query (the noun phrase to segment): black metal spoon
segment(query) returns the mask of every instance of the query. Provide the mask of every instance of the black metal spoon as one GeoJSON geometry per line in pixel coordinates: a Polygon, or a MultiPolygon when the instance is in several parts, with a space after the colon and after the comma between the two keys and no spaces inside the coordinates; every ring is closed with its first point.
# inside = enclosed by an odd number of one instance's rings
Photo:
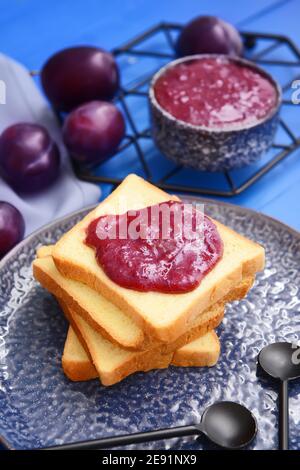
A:
{"type": "Polygon", "coordinates": [[[256,420],[252,413],[245,407],[237,403],[228,401],[216,403],[207,408],[203,414],[199,424],[171,428],[106,438],[63,445],[47,448],[52,450],[98,449],[145,442],[184,436],[204,434],[214,443],[224,448],[237,449],[244,447],[252,441],[256,434],[257,430],[257,425],[256,420]]]}
{"type": "Polygon", "coordinates": [[[269,345],[262,349],[258,356],[258,361],[259,365],[267,375],[280,381],[279,400],[279,448],[282,450],[287,450],[289,446],[289,417],[288,394],[288,381],[295,379],[300,377],[300,359],[299,348],[295,347],[293,344],[285,342],[278,342],[269,345]]]}

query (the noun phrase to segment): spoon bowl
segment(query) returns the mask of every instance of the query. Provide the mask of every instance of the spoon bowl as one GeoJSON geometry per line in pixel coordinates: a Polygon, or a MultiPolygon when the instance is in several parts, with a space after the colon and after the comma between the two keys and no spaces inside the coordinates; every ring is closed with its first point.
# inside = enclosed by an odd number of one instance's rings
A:
{"type": "Polygon", "coordinates": [[[218,402],[206,409],[202,416],[201,425],[202,432],[213,442],[224,448],[236,449],[244,447],[250,443],[254,438],[257,432],[257,423],[253,414],[245,407],[237,403],[228,401],[218,402]]]}
{"type": "Polygon", "coordinates": [[[264,371],[270,376],[276,379],[283,380],[292,380],[300,377],[300,355],[293,344],[285,342],[277,342],[264,347],[259,354],[258,359],[259,364],[264,371]]]}

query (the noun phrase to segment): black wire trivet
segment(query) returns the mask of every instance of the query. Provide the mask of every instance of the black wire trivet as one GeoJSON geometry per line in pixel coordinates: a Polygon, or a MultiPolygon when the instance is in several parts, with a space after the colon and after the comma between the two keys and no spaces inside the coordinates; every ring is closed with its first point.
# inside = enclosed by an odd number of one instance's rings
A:
{"type": "MultiPolygon", "coordinates": [[[[155,71],[136,78],[133,85],[123,86],[115,100],[121,107],[127,119],[129,131],[116,153],[111,157],[112,159],[131,146],[141,164],[146,179],[163,189],[173,192],[181,192],[219,196],[231,196],[236,195],[248,188],[280,162],[300,147],[300,136],[296,136],[282,118],[279,123],[291,141],[287,144],[273,144],[274,154],[271,159],[257,170],[257,167],[241,181],[237,182],[235,176],[230,171],[222,172],[225,178],[227,188],[221,189],[217,187],[209,188],[194,184],[186,185],[172,183],[171,179],[182,170],[182,166],[176,166],[170,171],[154,178],[147,160],[147,154],[141,144],[141,139],[151,139],[149,127],[140,132],[136,123],[134,114],[130,110],[128,104],[128,98],[134,96],[140,98],[142,107],[148,107],[146,87],[149,83],[155,71]]],[[[183,27],[179,24],[165,23],[159,23],[120,47],[116,48],[112,52],[118,59],[124,56],[132,56],[159,58],[167,62],[175,59],[174,36],[183,27]],[[163,33],[163,37],[172,53],[160,52],[165,49],[161,47],[159,52],[154,50],[146,50],[139,47],[155,36],[163,33]]],[[[241,32],[246,48],[252,48],[261,40],[268,40],[268,45],[262,48],[259,53],[251,56],[251,60],[259,64],[290,67],[300,67],[300,51],[288,37],[281,35],[247,32],[241,32]],[[267,54],[271,53],[283,44],[287,47],[295,60],[271,60],[266,58],[267,54]]],[[[85,167],[73,161],[74,171],[78,178],[87,181],[99,183],[109,183],[116,186],[123,180],[112,174],[101,175],[101,166],[108,161],[94,167],[85,167]],[[93,173],[97,170],[97,175],[93,173]]],[[[300,77],[299,75],[282,86],[283,93],[291,88],[292,81],[300,77]]],[[[157,168],[159,168],[159,160],[164,158],[157,150],[157,168]]],[[[283,100],[283,106],[293,105],[290,100],[283,100]]],[[[191,170],[195,180],[195,173],[199,175],[200,180],[201,171],[191,170]]]]}

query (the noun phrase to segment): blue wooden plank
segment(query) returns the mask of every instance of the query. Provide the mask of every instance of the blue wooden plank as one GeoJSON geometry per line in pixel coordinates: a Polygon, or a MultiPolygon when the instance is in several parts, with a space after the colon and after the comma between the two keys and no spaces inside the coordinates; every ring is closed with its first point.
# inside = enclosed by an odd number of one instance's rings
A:
{"type": "Polygon", "coordinates": [[[254,18],[248,17],[244,22],[240,22],[243,29],[249,29],[257,31],[274,33],[285,34],[292,38],[299,46],[299,17],[300,7],[299,0],[290,0],[280,5],[280,3],[277,8],[272,8],[262,16],[257,18],[253,17],[254,18]]]}
{"type": "MultiPolygon", "coordinates": [[[[297,179],[292,184],[288,183],[286,188],[284,188],[281,192],[276,194],[273,198],[264,205],[261,206],[261,211],[273,217],[278,219],[291,226],[299,230],[300,230],[300,196],[299,198],[300,190],[299,192],[300,184],[300,177],[297,179]]],[[[300,176],[300,172],[298,166],[298,176],[300,176]]]]}
{"type": "Polygon", "coordinates": [[[242,2],[237,9],[235,2],[219,0],[212,2],[208,0],[189,0],[185,2],[178,0],[166,1],[154,0],[150,1],[142,0],[129,1],[115,0],[111,2],[100,2],[96,0],[87,0],[83,2],[75,2],[71,0],[44,2],[37,0],[29,0],[22,2],[18,0],[2,0],[1,4],[0,27],[2,41],[1,50],[21,61],[31,69],[39,68],[48,56],[57,50],[78,43],[95,43],[107,48],[112,48],[160,20],[178,21],[184,22],[199,14],[217,14],[234,23],[244,20],[258,11],[271,7],[279,2],[272,0],[253,0],[249,2],[242,2]]]}

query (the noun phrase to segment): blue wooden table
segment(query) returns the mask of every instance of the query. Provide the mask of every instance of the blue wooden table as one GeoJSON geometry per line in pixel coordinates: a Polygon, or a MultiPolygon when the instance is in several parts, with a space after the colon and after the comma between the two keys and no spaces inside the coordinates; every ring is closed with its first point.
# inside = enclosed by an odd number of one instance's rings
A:
{"type": "MultiPolygon", "coordinates": [[[[31,70],[39,69],[49,55],[62,48],[77,44],[95,44],[110,50],[159,21],[185,22],[197,14],[215,14],[235,24],[239,29],[244,30],[287,34],[300,46],[299,31],[299,19],[300,5],[298,0],[255,0],[240,2],[229,0],[187,0],[183,2],[179,0],[112,0],[108,2],[93,0],[76,1],[68,0],[61,1],[55,0],[42,2],[38,0],[2,0],[0,20],[1,51],[24,63],[31,70]]],[[[279,219],[295,228],[300,229],[300,151],[296,152],[242,194],[229,199],[230,202],[256,209],[279,219]]],[[[300,135],[300,107],[291,117],[291,124],[295,133],[300,135]]],[[[116,174],[135,170],[128,160],[128,168],[115,168],[116,174]]],[[[108,186],[103,188],[103,197],[112,189],[108,186]]],[[[281,51],[282,57],[288,52],[281,51]]]]}

